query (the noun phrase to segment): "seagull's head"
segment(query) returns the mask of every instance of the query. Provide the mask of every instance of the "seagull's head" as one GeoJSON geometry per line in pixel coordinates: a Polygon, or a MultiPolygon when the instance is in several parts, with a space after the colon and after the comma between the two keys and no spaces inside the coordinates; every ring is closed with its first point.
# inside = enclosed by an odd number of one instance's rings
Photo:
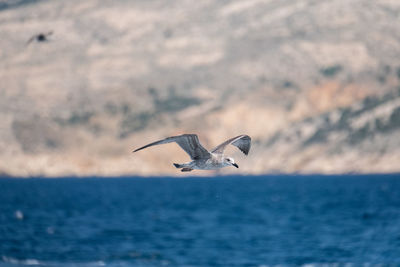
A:
{"type": "Polygon", "coordinates": [[[240,167],[235,163],[234,159],[230,157],[227,157],[224,159],[224,164],[225,162],[226,166],[230,166],[230,165],[235,167],[238,168],[240,167]]]}

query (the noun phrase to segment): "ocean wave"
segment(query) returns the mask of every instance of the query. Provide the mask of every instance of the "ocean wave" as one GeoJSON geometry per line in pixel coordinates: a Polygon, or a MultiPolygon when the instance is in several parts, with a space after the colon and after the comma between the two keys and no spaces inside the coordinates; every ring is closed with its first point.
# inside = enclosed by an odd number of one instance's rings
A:
{"type": "Polygon", "coordinates": [[[2,258],[3,262],[12,264],[17,265],[45,265],[39,261],[40,260],[34,259],[27,259],[21,260],[10,257],[4,256],[2,256],[2,258]]]}
{"type": "Polygon", "coordinates": [[[100,261],[84,262],[46,262],[40,261],[36,259],[17,259],[12,257],[2,256],[2,258],[1,258],[3,262],[0,261],[0,267],[15,266],[44,266],[71,267],[87,267],[108,266],[113,266],[113,264],[107,264],[103,261],[99,260],[100,261]]]}

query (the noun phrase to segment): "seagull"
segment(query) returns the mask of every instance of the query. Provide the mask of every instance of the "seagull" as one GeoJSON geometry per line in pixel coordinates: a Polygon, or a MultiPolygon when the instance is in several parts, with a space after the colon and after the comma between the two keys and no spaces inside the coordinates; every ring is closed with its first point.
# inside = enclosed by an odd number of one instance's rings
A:
{"type": "Polygon", "coordinates": [[[32,41],[36,40],[38,42],[44,42],[48,41],[48,37],[53,34],[53,31],[50,31],[46,33],[41,33],[34,35],[27,41],[26,45],[30,44],[32,41]]]}
{"type": "Polygon", "coordinates": [[[168,137],[164,139],[148,144],[133,151],[133,153],[151,146],[175,142],[189,155],[192,161],[183,164],[173,163],[176,168],[180,168],[182,172],[188,172],[195,169],[204,170],[213,170],[229,166],[240,167],[235,162],[233,158],[224,156],[224,151],[227,145],[231,144],[237,147],[246,155],[248,155],[251,145],[251,138],[247,135],[240,135],[227,140],[219,145],[209,152],[200,143],[197,134],[183,134],[183,135],[168,137]]]}

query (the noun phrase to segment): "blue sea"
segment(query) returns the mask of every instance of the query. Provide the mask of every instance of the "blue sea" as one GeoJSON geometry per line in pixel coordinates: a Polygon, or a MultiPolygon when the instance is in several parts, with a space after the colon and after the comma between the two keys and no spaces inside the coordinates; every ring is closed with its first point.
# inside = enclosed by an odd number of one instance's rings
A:
{"type": "Polygon", "coordinates": [[[199,178],[135,178],[131,177],[113,178],[66,178],[48,179],[32,178],[26,179],[6,178],[0,179],[0,266],[83,266],[256,266],[400,266],[400,175],[303,176],[255,176],[199,178]]]}

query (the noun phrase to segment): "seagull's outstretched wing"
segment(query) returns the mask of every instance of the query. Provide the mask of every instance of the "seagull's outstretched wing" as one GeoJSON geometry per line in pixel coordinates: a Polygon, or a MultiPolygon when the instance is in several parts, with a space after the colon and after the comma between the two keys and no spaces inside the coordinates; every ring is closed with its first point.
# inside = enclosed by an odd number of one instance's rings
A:
{"type": "Polygon", "coordinates": [[[223,154],[224,151],[227,145],[231,144],[237,147],[246,155],[248,155],[251,145],[251,138],[247,135],[240,135],[226,141],[219,145],[210,152],[218,154],[223,154]]]}
{"type": "Polygon", "coordinates": [[[169,143],[174,142],[175,142],[190,156],[192,160],[201,159],[207,159],[211,157],[210,153],[200,144],[198,137],[196,134],[184,134],[182,135],[169,137],[149,144],[139,148],[132,152],[136,152],[145,148],[156,145],[169,143]]]}
{"type": "Polygon", "coordinates": [[[26,43],[26,45],[28,45],[34,40],[37,38],[37,35],[35,35],[31,37],[26,43]]]}

